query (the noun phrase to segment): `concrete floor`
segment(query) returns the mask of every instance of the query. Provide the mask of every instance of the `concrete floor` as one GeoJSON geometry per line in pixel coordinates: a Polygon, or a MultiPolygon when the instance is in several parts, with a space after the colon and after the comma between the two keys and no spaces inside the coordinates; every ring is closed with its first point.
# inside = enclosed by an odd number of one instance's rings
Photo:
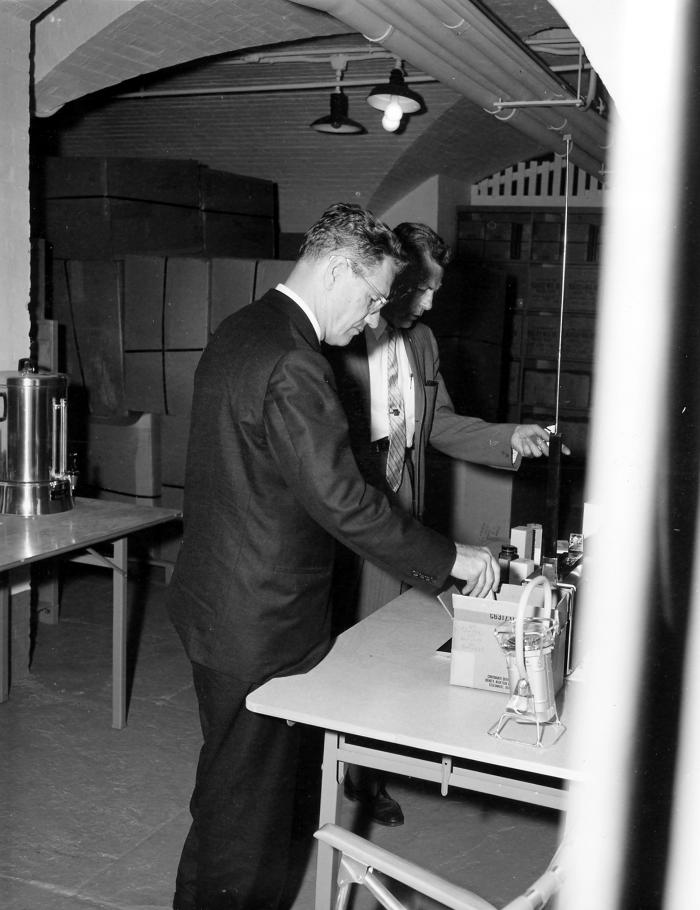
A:
{"type": "MultiPolygon", "coordinates": [[[[111,728],[111,583],[109,573],[87,567],[71,568],[64,584],[60,624],[38,624],[30,676],[13,684],[9,702],[0,706],[0,761],[2,785],[0,812],[0,890],[3,910],[165,910],[170,907],[179,852],[189,824],[188,804],[199,746],[197,715],[188,662],[163,610],[165,585],[159,570],[129,583],[132,612],[132,686],[127,728],[118,731],[111,728]]],[[[556,812],[455,790],[442,798],[436,785],[398,778],[388,787],[404,807],[406,825],[392,830],[375,825],[363,829],[354,804],[344,802],[341,824],[469,889],[500,907],[521,893],[545,868],[555,848],[560,818],[556,812]]],[[[310,757],[300,785],[300,810],[296,828],[296,859],[291,887],[294,910],[313,908],[315,823],[318,774],[317,735],[310,730],[305,746],[310,757]]],[[[377,903],[362,889],[351,901],[352,910],[375,910],[377,903]]]]}

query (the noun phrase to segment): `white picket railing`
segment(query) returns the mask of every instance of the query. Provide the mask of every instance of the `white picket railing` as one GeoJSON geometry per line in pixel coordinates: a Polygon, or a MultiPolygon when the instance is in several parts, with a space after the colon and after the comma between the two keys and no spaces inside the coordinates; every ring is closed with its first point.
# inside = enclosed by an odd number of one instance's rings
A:
{"type": "MultiPolygon", "coordinates": [[[[489,205],[507,205],[548,206],[563,203],[566,195],[566,162],[564,156],[555,156],[551,159],[542,160],[536,159],[517,163],[472,185],[471,192],[471,204],[480,206],[489,205]]],[[[603,207],[605,188],[601,181],[574,165],[570,165],[569,206],[603,207]]]]}

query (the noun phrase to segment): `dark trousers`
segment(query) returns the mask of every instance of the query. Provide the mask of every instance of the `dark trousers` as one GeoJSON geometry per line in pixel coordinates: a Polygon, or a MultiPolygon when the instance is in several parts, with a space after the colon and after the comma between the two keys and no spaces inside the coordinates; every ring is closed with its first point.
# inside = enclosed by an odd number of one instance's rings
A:
{"type": "Polygon", "coordinates": [[[290,850],[299,739],[298,728],[287,725],[285,721],[248,712],[244,699],[256,685],[193,663],[193,678],[198,701],[203,740],[190,807],[193,822],[184,846],[178,870],[174,908],[185,910],[278,910],[284,889],[290,850]]]}

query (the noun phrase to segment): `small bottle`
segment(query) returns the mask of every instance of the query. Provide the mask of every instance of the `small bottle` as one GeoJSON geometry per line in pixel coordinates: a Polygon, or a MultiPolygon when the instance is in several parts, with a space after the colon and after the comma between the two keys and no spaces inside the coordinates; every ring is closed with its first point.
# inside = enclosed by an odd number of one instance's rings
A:
{"type": "Polygon", "coordinates": [[[501,584],[508,583],[509,581],[509,569],[511,561],[518,558],[518,551],[516,547],[512,545],[503,545],[498,556],[498,560],[500,567],[500,578],[501,584]]]}

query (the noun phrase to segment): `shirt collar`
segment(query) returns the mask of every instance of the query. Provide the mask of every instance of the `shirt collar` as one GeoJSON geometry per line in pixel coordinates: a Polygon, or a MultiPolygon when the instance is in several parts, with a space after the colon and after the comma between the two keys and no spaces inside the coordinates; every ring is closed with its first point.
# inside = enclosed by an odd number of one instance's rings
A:
{"type": "Polygon", "coordinates": [[[366,330],[372,333],[376,342],[379,342],[383,338],[389,327],[389,325],[386,319],[380,315],[376,327],[371,326],[367,326],[366,330]]]}
{"type": "Polygon", "coordinates": [[[278,283],[275,289],[286,295],[296,303],[304,312],[310,321],[320,343],[321,341],[321,327],[316,317],[302,298],[284,284],[278,283]]]}

